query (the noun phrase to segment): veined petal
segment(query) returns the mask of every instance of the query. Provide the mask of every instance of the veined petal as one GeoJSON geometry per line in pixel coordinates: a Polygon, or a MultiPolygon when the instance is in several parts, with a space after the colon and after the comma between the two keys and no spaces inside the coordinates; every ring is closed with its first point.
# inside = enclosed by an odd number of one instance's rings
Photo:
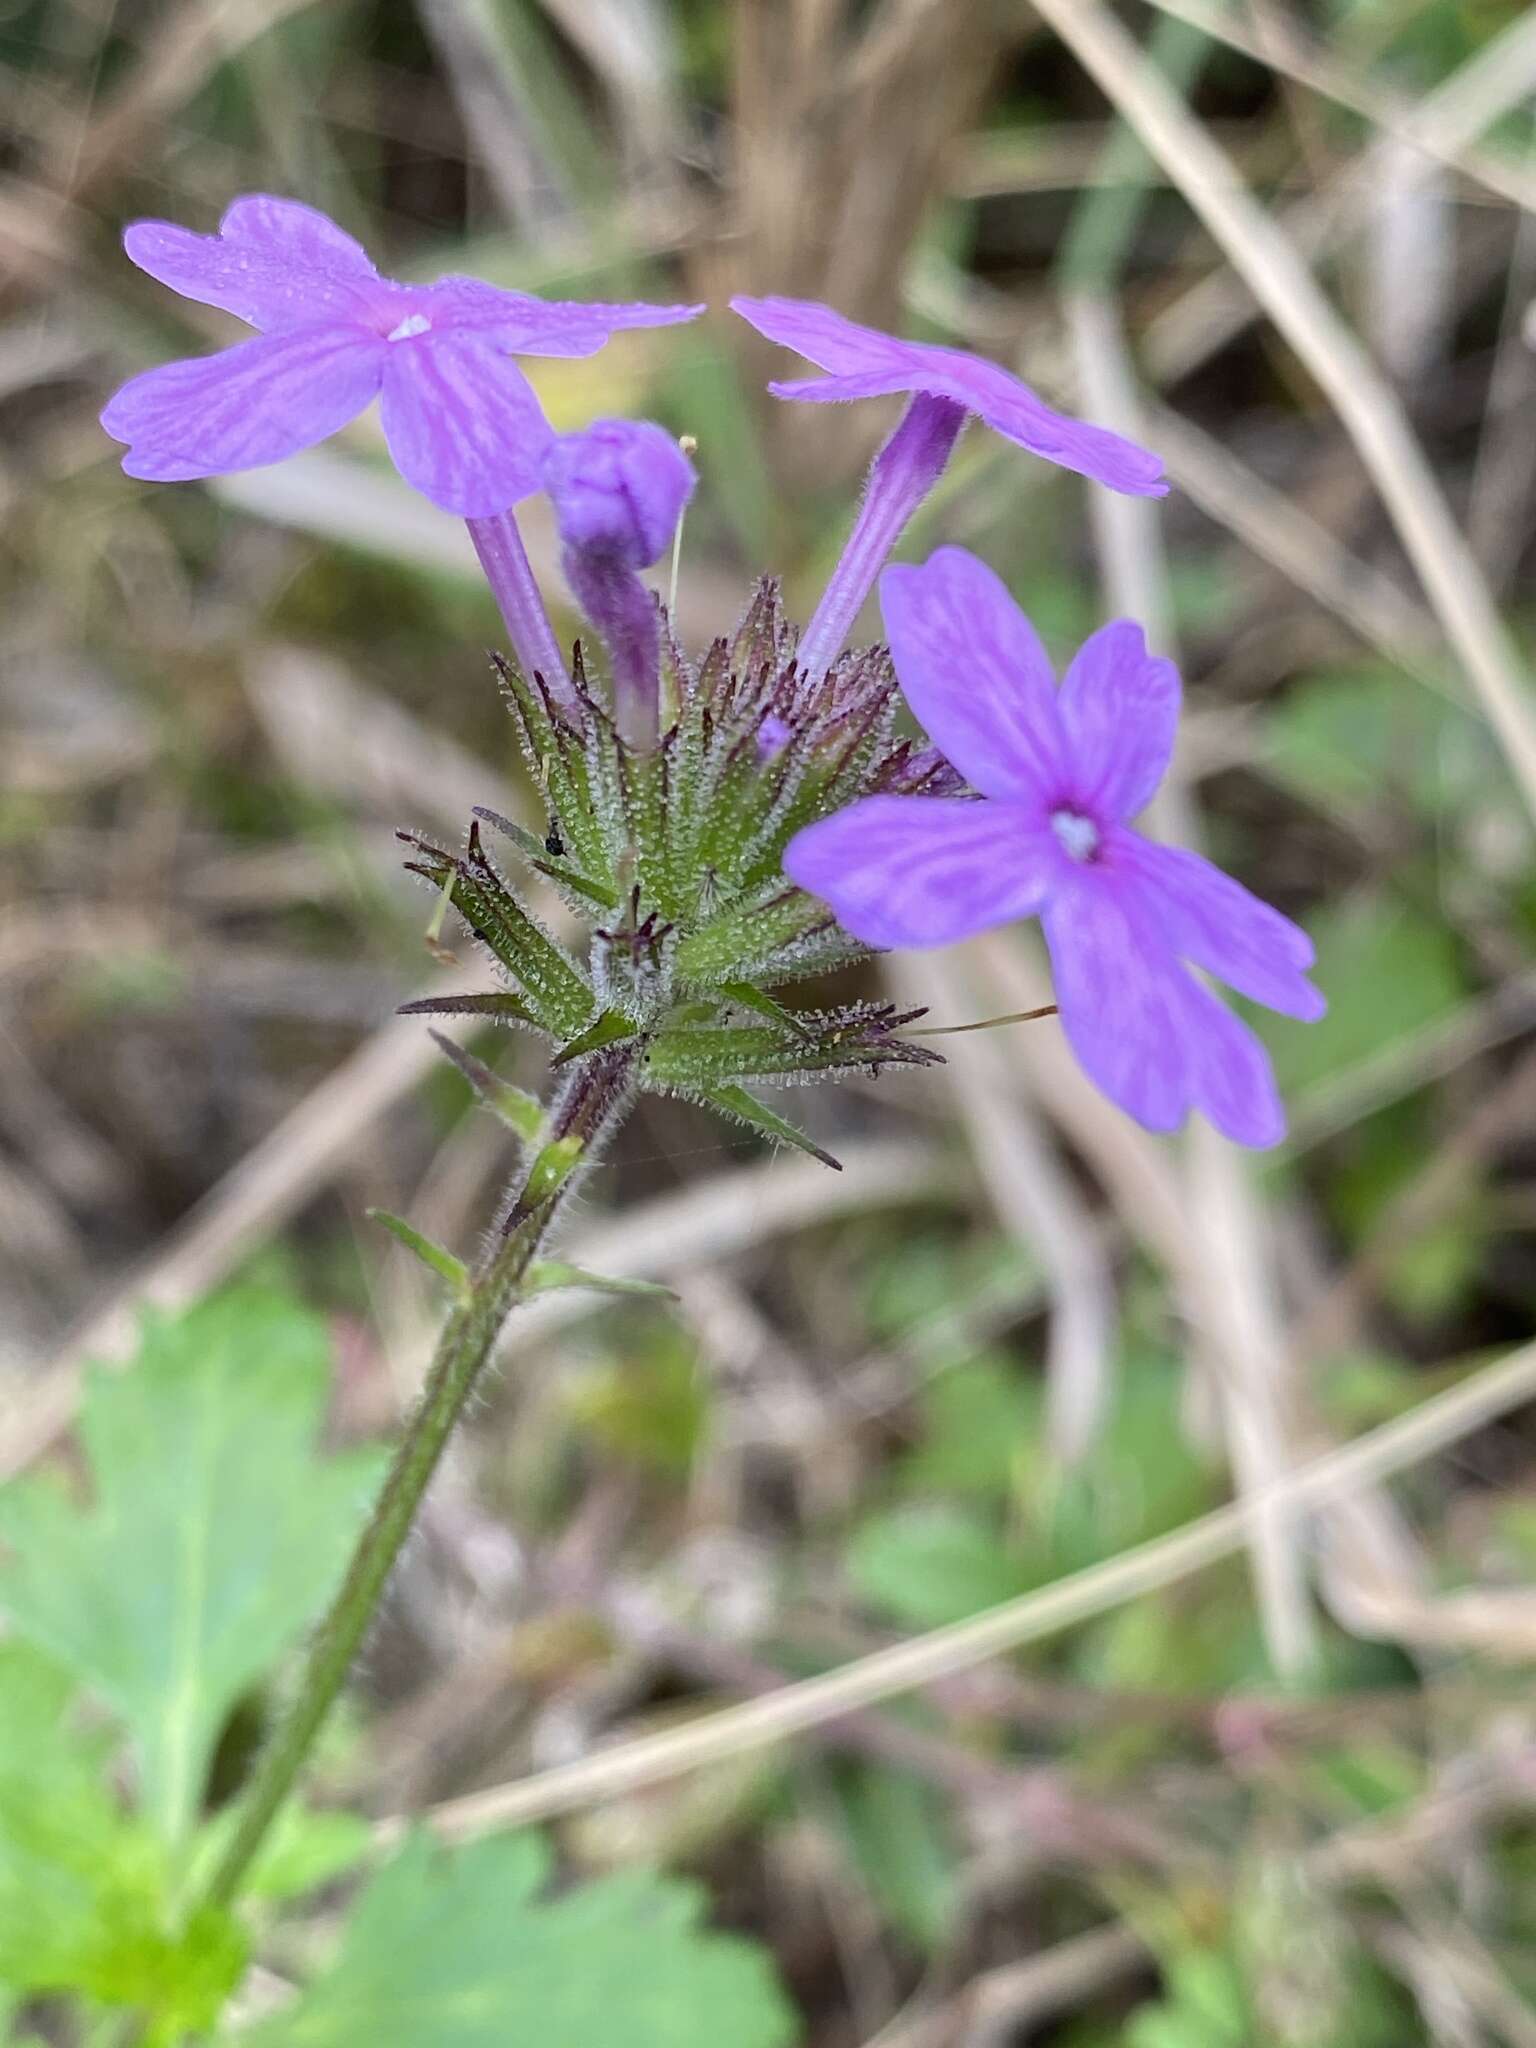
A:
{"type": "Polygon", "coordinates": [[[706,309],[702,304],[666,306],[637,302],[577,302],[545,300],[526,293],[501,289],[469,277],[449,276],[426,289],[434,328],[477,331],[507,352],[559,357],[584,357],[600,350],[616,330],[673,325],[690,321],[706,309]]]}
{"type": "Polygon", "coordinates": [[[1180,708],[1180,679],[1172,662],[1149,655],[1142,627],[1126,619],[1103,626],[1085,641],[1065,673],[1058,699],[1077,799],[1104,817],[1127,820],[1143,809],[1162,780],[1172,754],[1180,708]]]}
{"type": "MultiPolygon", "coordinates": [[[[736,296],[729,301],[732,309],[766,338],[790,349],[824,370],[848,377],[893,370],[904,376],[912,345],[855,322],[820,303],[775,295],[766,297],[736,296]]],[[[912,388],[907,382],[889,388],[912,388]]]]}
{"type": "Polygon", "coordinates": [[[268,333],[347,319],[366,320],[389,290],[360,244],[314,208],[266,195],[250,195],[229,207],[216,235],[202,235],[160,220],[130,224],[123,235],[126,252],[137,266],[184,297],[224,310],[268,333]]]}
{"type": "Polygon", "coordinates": [[[1189,981],[1172,956],[1145,942],[1113,889],[1098,885],[1098,877],[1055,890],[1042,917],[1063,1029],[1081,1066],[1101,1091],[1145,1127],[1162,1133],[1182,1124],[1192,1101],[1179,981],[1189,981]]]}
{"type": "Polygon", "coordinates": [[[1273,1145],[1284,1135],[1284,1117],[1267,1054],[1253,1033],[1190,975],[1160,940],[1143,931],[1132,900],[1101,872],[1054,891],[1042,917],[1064,1031],[1084,1071],[1107,1096],[1145,1127],[1162,1133],[1178,1128],[1191,1108],[1199,1108],[1228,1138],[1253,1148],[1273,1145]]]}
{"type": "Polygon", "coordinates": [[[804,402],[837,403],[910,392],[912,388],[911,378],[904,370],[897,370],[856,375],[830,375],[807,379],[773,380],[766,387],[770,394],[781,399],[804,402]]]}
{"type": "Polygon", "coordinates": [[[942,547],[921,567],[896,566],[885,571],[879,587],[890,650],[907,702],[933,741],[978,790],[991,797],[1052,803],[1063,797],[1064,743],[1051,666],[1036,632],[994,572],[964,548],[942,547]]]}
{"type": "Polygon", "coordinates": [[[953,798],[872,796],[798,832],[785,852],[784,871],[798,886],[828,902],[847,931],[871,946],[940,947],[1040,910],[1054,866],[1050,847],[1015,806],[953,798]]]}
{"type": "Polygon", "coordinates": [[[1268,1053],[1251,1028],[1211,993],[1181,970],[1175,970],[1184,986],[1190,1079],[1195,1104],[1222,1135],[1249,1148],[1268,1149],[1285,1136],[1286,1120],[1268,1053]]]}
{"type": "Polygon", "coordinates": [[[983,418],[993,430],[1038,455],[1127,495],[1163,496],[1169,488],[1160,457],[1112,431],[1055,411],[1018,377],[994,362],[946,347],[923,345],[922,388],[958,401],[983,418]]]}
{"type": "Polygon", "coordinates": [[[1153,453],[1113,432],[1054,411],[1026,384],[996,362],[942,345],[904,340],[864,327],[817,303],[776,297],[738,298],[731,300],[732,308],[763,334],[832,374],[830,385],[803,379],[769,386],[776,396],[826,403],[896,391],[924,392],[951,399],[984,419],[994,430],[1035,453],[1124,493],[1163,496],[1168,488],[1161,461],[1153,453]]]}
{"type": "Polygon", "coordinates": [[[451,329],[426,333],[389,345],[383,373],[381,420],[390,452],[404,478],[442,508],[463,517],[491,517],[540,488],[542,462],[554,436],[522,371],[482,333],[451,329]]]}
{"type": "Polygon", "coordinates": [[[132,378],[103,410],[102,424],[112,437],[130,444],[122,466],[129,475],[154,480],[179,480],[229,473],[274,463],[327,437],[365,408],[378,392],[386,344],[353,328],[325,325],[260,336],[212,356],[170,363],[132,378]]]}
{"type": "Polygon", "coordinates": [[[1315,957],[1312,942],[1301,928],[1201,856],[1188,850],[1150,841],[1124,828],[1109,835],[1101,860],[1148,929],[1155,931],[1169,950],[1211,974],[1245,996],[1283,1014],[1311,1022],[1324,1014],[1327,1000],[1305,976],[1315,957]]]}

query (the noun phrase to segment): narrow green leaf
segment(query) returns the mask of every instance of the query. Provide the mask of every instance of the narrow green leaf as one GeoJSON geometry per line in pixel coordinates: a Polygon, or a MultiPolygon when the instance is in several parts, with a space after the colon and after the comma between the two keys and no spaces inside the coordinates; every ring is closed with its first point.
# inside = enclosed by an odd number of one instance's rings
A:
{"type": "Polygon", "coordinates": [[[456,1301],[467,1301],[472,1291],[470,1277],[464,1262],[433,1241],[396,1214],[374,1206],[365,1212],[368,1218],[383,1227],[446,1283],[456,1301]]]}
{"type": "Polygon", "coordinates": [[[676,1299],[675,1291],[662,1284],[637,1278],[626,1278],[598,1275],[574,1265],[558,1261],[538,1261],[531,1267],[524,1284],[524,1292],[534,1294],[570,1288],[585,1289],[608,1294],[645,1296],[676,1299]]]}
{"type": "Polygon", "coordinates": [[[833,1170],[842,1171],[841,1162],[811,1141],[808,1136],[739,1086],[721,1085],[687,1091],[690,1095],[771,1138],[808,1154],[833,1170]]]}
{"type": "Polygon", "coordinates": [[[544,1126],[545,1108],[538,1098],[499,1077],[475,1055],[445,1035],[434,1030],[430,1034],[443,1053],[462,1073],[484,1105],[521,1138],[532,1142],[538,1138],[544,1126]]]}

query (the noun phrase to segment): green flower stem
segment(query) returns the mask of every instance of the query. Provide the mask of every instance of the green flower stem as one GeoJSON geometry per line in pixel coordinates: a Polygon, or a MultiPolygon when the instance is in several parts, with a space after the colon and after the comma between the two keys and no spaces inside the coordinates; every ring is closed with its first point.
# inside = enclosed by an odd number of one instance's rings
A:
{"type": "Polygon", "coordinates": [[[232,1841],[195,1907],[227,1907],[238,1894],[305,1764],[365,1636],[441,1455],[494,1348],[495,1341],[557,1214],[627,1107],[638,1052],[631,1042],[592,1053],[569,1068],[552,1108],[548,1140],[531,1163],[503,1235],[485,1261],[468,1298],[449,1315],[420,1399],[329,1612],[317,1631],[294,1701],[257,1764],[232,1841]]]}

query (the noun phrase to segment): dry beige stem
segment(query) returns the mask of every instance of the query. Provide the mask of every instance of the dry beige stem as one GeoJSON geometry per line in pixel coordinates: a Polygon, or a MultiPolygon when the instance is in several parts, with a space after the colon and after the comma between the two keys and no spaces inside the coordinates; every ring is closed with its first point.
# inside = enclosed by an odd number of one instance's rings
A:
{"type": "Polygon", "coordinates": [[[1232,166],[1100,0],[1034,0],[1038,11],[1052,24],[1167,170],[1329,398],[1383,499],[1443,629],[1481,700],[1530,811],[1536,816],[1536,729],[1526,677],[1478,567],[1396,400],[1289,240],[1235,176],[1232,166]]]}

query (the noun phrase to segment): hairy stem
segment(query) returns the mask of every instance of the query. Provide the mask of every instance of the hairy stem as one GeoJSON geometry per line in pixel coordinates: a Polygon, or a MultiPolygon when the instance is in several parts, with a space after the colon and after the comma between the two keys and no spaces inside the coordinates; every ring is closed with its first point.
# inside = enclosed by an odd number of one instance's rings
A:
{"type": "Polygon", "coordinates": [[[909,518],[941,474],[968,416],[962,406],[951,400],[917,392],[874,461],[857,518],[834,572],[800,643],[797,661],[814,675],[828,668],[839,652],[867,596],[909,518]]]}
{"type": "Polygon", "coordinates": [[[594,1159],[629,1104],[636,1053],[629,1045],[604,1049],[572,1064],[552,1106],[548,1138],[531,1164],[515,1200],[507,1230],[487,1254],[468,1297],[447,1320],[419,1402],[329,1611],[317,1631],[293,1702],[257,1764],[233,1839],[196,1906],[227,1905],[237,1896],[273,1823],[285,1804],[352,1666],[449,1438],[492,1352],[498,1333],[563,1203],[594,1159]],[[572,1161],[551,1183],[551,1159],[572,1161]]]}
{"type": "Polygon", "coordinates": [[[570,705],[576,697],[512,510],[493,516],[465,520],[482,567],[503,616],[519,665],[530,682],[537,672],[552,697],[570,705]]]}

